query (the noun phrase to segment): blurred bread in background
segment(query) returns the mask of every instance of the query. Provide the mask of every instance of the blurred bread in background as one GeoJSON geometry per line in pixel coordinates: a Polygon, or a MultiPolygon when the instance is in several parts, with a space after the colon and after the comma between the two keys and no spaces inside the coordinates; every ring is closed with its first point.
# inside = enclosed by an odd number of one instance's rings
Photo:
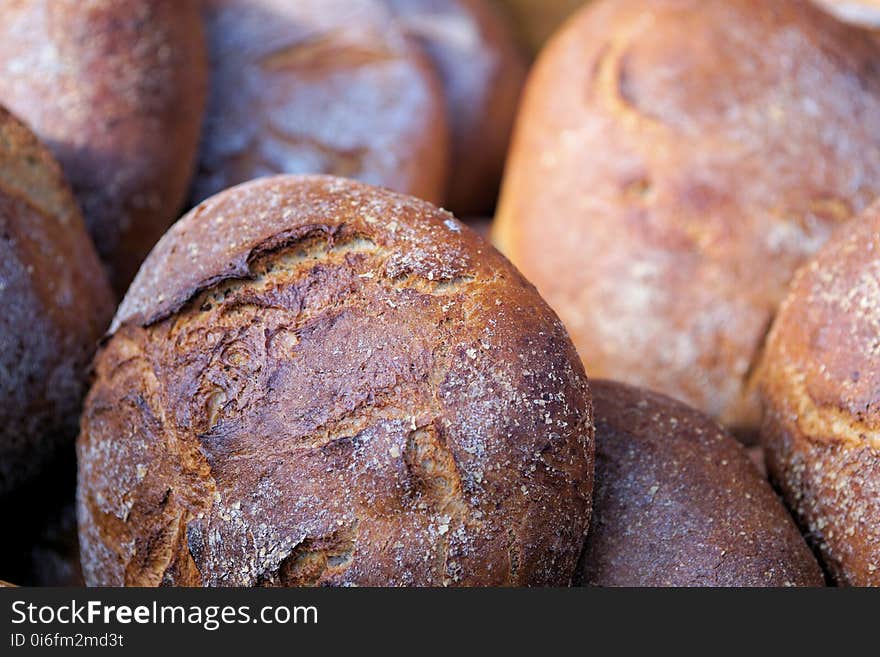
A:
{"type": "Polygon", "coordinates": [[[449,152],[446,107],[439,77],[427,56],[396,25],[384,0],[207,0],[202,4],[210,48],[211,96],[201,145],[200,162],[190,197],[194,204],[226,188],[251,179],[279,173],[322,173],[353,178],[442,204],[446,190],[449,152]]]}
{"type": "Polygon", "coordinates": [[[81,204],[88,228],[118,296],[123,294],[145,256],[169,225],[179,216],[193,169],[207,90],[206,54],[197,0],[5,0],[0,7],[0,101],[25,121],[56,155],[81,204]]]}
{"type": "Polygon", "coordinates": [[[526,75],[527,59],[513,33],[507,17],[487,0],[384,0],[392,7],[403,30],[423,47],[441,76],[446,103],[451,143],[449,180],[443,205],[464,219],[494,211],[495,204],[521,89],[526,75]]]}
{"type": "Polygon", "coordinates": [[[866,31],[839,22],[805,0],[599,0],[582,9],[546,47],[530,75],[517,123],[492,238],[536,286],[564,320],[591,376],[612,378],[663,392],[697,407],[751,441],[762,415],[754,386],[754,372],[770,325],[795,269],[880,192],[880,48],[866,31]]]}

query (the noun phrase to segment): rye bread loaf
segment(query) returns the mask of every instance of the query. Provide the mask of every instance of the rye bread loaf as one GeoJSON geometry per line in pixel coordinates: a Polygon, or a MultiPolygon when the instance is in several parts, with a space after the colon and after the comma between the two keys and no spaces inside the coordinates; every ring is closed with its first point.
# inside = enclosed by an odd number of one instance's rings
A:
{"type": "Polygon", "coordinates": [[[525,279],[489,244],[449,214],[419,200],[337,177],[279,176],[245,184],[210,198],[178,222],[157,245],[126,296],[96,362],[96,380],[86,403],[78,445],[80,538],[85,579],[89,585],[567,585],[571,579],[589,519],[593,452],[590,401],[584,370],[562,325],[525,279]]]}
{"type": "Polygon", "coordinates": [[[592,381],[596,434],[596,471],[593,514],[575,583],[588,586],[824,586],[820,567],[784,506],[738,442],[707,416],[663,395],[609,381],[592,381]]]}

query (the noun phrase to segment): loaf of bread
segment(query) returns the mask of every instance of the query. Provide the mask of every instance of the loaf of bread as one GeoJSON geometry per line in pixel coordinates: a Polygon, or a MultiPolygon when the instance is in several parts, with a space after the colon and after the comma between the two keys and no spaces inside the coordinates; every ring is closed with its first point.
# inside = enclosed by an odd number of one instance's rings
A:
{"type": "Polygon", "coordinates": [[[743,447],[716,423],[700,413],[663,395],[607,381],[591,381],[596,431],[596,473],[592,519],[575,583],[590,586],[824,586],[823,574],[800,533],[778,497],[750,461],[743,447]]]}
{"type": "Polygon", "coordinates": [[[353,178],[441,203],[447,183],[449,145],[443,94],[439,79],[426,55],[392,24],[391,10],[380,0],[207,0],[202,4],[208,32],[212,78],[212,91],[201,150],[199,168],[192,195],[195,203],[232,185],[258,177],[281,173],[323,173],[353,178]]]}
{"type": "Polygon", "coordinates": [[[34,475],[53,458],[60,444],[70,444],[76,432],[80,404],[85,391],[86,370],[96,344],[112,313],[111,293],[74,198],[51,154],[21,122],[0,108],[0,346],[0,498],[34,475]]]}
{"type": "Polygon", "coordinates": [[[795,269],[824,243],[832,230],[869,204],[880,191],[880,49],[866,31],[842,24],[804,0],[598,0],[579,12],[546,48],[529,81],[517,125],[493,238],[560,314],[592,376],[610,378],[664,392],[706,412],[743,435],[756,435],[761,413],[752,377],[768,328],[795,269]]]}
{"type": "Polygon", "coordinates": [[[814,0],[818,5],[841,20],[875,30],[880,28],[880,0],[814,0]]]}
{"type": "Polygon", "coordinates": [[[212,197],[178,222],[162,239],[143,266],[112,323],[110,337],[96,359],[96,380],[86,403],[78,446],[79,470],[78,509],[83,570],[88,585],[567,585],[571,580],[589,519],[594,460],[589,389],[581,363],[562,325],[528,282],[484,240],[450,215],[420,200],[339,178],[282,176],[250,182],[212,197]]]}
{"type": "Polygon", "coordinates": [[[510,14],[521,39],[533,52],[537,53],[548,39],[568,17],[591,0],[493,0],[510,14]]]}
{"type": "Polygon", "coordinates": [[[0,346],[0,498],[36,474],[53,459],[61,445],[70,446],[76,433],[80,405],[85,392],[86,371],[97,342],[108,324],[112,313],[112,295],[74,197],[52,155],[22,123],[0,107],[0,346]]]}
{"type": "Polygon", "coordinates": [[[449,182],[445,197],[445,206],[460,216],[468,218],[493,212],[518,101],[526,72],[526,61],[505,18],[486,0],[386,0],[394,12],[405,33],[419,42],[440,74],[445,96],[451,140],[451,162],[449,182]]]}
{"type": "Polygon", "coordinates": [[[776,320],[759,371],[766,412],[762,433],[770,474],[824,560],[826,567],[840,584],[880,586],[880,205],[874,205],[799,272],[776,320]]]}
{"type": "Polygon", "coordinates": [[[147,252],[177,216],[184,199],[194,164],[206,92],[206,55],[196,0],[5,0],[0,7],[0,101],[25,120],[54,152],[74,190],[85,214],[88,229],[110,274],[112,284],[121,296],[147,252]]]}

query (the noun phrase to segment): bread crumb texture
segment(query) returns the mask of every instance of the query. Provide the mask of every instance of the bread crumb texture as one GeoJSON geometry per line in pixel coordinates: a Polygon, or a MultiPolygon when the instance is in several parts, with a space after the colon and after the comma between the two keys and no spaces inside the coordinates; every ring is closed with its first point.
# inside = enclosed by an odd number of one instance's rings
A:
{"type": "Polygon", "coordinates": [[[107,342],[96,360],[96,380],[85,407],[79,444],[79,506],[84,572],[88,584],[251,586],[334,585],[567,585],[571,580],[590,514],[593,461],[592,419],[588,386],[580,361],[561,323],[519,273],[481,238],[450,215],[416,199],[336,178],[284,176],[248,183],[207,200],[176,224],[153,251],[119,310],[107,342]]]}
{"type": "Polygon", "coordinates": [[[760,371],[761,388],[767,410],[762,431],[769,471],[825,561],[825,565],[839,583],[858,585],[880,585],[880,392],[880,206],[874,205],[799,272],[771,333],[760,371]]]}

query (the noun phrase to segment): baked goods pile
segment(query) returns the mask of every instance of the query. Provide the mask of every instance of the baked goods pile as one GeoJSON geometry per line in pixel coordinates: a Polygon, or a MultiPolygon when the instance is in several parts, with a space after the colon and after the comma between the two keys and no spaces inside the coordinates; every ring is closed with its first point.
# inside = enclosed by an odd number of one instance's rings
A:
{"type": "Polygon", "coordinates": [[[0,6],[0,318],[0,508],[19,530],[0,549],[0,579],[27,585],[156,586],[805,586],[880,584],[880,51],[869,2],[810,0],[604,0],[531,3],[527,0],[17,0],[0,6]]]}

